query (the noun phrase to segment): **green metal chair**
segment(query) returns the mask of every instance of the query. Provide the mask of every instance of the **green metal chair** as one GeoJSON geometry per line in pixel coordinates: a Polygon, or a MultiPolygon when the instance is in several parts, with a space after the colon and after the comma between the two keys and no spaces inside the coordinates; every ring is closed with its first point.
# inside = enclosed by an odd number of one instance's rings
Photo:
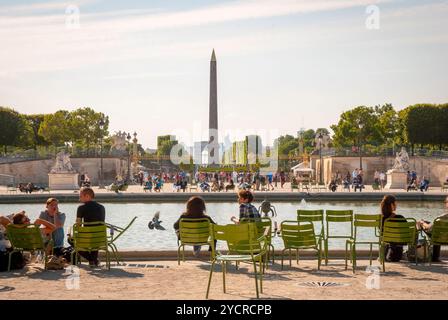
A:
{"type": "MultiPolygon", "coordinates": [[[[434,245],[444,246],[448,246],[448,220],[446,219],[440,218],[436,218],[433,223],[432,231],[430,237],[426,237],[426,241],[429,249],[434,245]]],[[[425,254],[424,261],[426,261],[427,260],[426,253],[427,252],[425,249],[425,254]]],[[[429,263],[431,266],[431,263],[432,259],[429,259],[429,263]]]]}
{"type": "Polygon", "coordinates": [[[316,237],[314,230],[314,224],[311,222],[283,221],[281,224],[281,236],[283,240],[284,244],[284,248],[282,251],[282,260],[281,265],[283,270],[284,251],[289,250],[289,256],[290,266],[292,265],[291,260],[291,250],[296,250],[297,256],[296,254],[297,263],[299,263],[299,250],[304,249],[313,249],[317,251],[318,265],[318,270],[320,270],[321,262],[321,242],[317,241],[318,237],[316,237]]]}
{"type": "MultiPolygon", "coordinates": [[[[316,225],[320,225],[320,233],[316,234],[316,238],[322,249],[325,235],[324,222],[324,210],[303,210],[299,209],[298,211],[297,209],[297,221],[300,222],[312,222],[316,229],[316,225]]],[[[321,253],[324,254],[323,250],[321,253]]]]}
{"type": "Polygon", "coordinates": [[[15,252],[32,251],[39,251],[43,253],[44,259],[44,267],[46,271],[48,259],[47,254],[47,247],[45,246],[43,238],[40,229],[39,225],[32,224],[28,225],[24,225],[8,224],[6,230],[7,236],[10,242],[13,249],[9,254],[8,261],[8,271],[10,271],[12,254],[15,252]]]}
{"type": "Polygon", "coordinates": [[[117,248],[115,244],[118,238],[122,236],[122,234],[128,230],[137,218],[136,215],[125,228],[121,227],[110,224],[109,223],[105,223],[108,229],[109,229],[108,244],[111,250],[114,255],[117,265],[120,265],[120,260],[122,260],[120,256],[117,248]]]}
{"type": "Polygon", "coordinates": [[[84,222],[80,224],[73,224],[73,237],[74,249],[71,256],[73,264],[77,264],[79,252],[105,251],[106,255],[106,264],[108,269],[110,269],[109,244],[107,233],[107,227],[105,223],[97,221],[99,222],[84,222]]]}
{"type": "Polygon", "coordinates": [[[179,224],[179,235],[178,258],[178,263],[180,266],[180,261],[181,249],[182,247],[182,261],[185,261],[185,246],[209,245],[210,227],[210,220],[205,218],[197,219],[185,218],[181,218],[179,224]]]}
{"type": "Polygon", "coordinates": [[[356,250],[356,246],[359,244],[363,245],[366,244],[370,245],[370,258],[369,262],[372,266],[372,255],[373,245],[378,245],[378,250],[380,247],[380,239],[382,215],[380,214],[354,214],[354,237],[351,239],[347,239],[346,244],[345,267],[347,271],[348,265],[347,267],[348,248],[350,248],[350,256],[352,264],[353,273],[355,273],[357,259],[356,250]],[[358,240],[358,232],[360,227],[363,230],[369,229],[373,230],[373,235],[377,238],[376,241],[362,241],[358,240]]]}
{"type": "MultiPolygon", "coordinates": [[[[416,240],[416,220],[412,218],[387,218],[384,223],[380,239],[380,260],[382,264],[383,268],[383,272],[385,272],[385,249],[387,244],[395,244],[402,245],[415,246],[416,240]]],[[[415,256],[415,263],[418,264],[418,258],[416,253],[415,256]]]]}
{"type": "Polygon", "coordinates": [[[263,236],[258,237],[258,227],[253,223],[244,223],[235,225],[220,225],[210,224],[210,228],[212,251],[212,261],[206,295],[206,299],[208,299],[212,276],[215,263],[221,263],[223,275],[223,292],[226,292],[225,275],[228,262],[251,262],[254,267],[254,274],[257,299],[259,296],[258,277],[260,280],[260,292],[263,293],[262,279],[263,273],[263,257],[267,251],[267,238],[268,228],[263,236]],[[217,250],[213,245],[215,240],[227,242],[228,250],[227,254],[223,254],[217,250]],[[257,261],[259,264],[259,271],[257,271],[257,261]]]}
{"type": "Polygon", "coordinates": [[[353,239],[353,210],[326,210],[326,219],[325,217],[326,225],[326,231],[324,239],[325,260],[325,264],[328,265],[328,239],[353,239]],[[350,223],[350,235],[332,235],[331,232],[330,223],[350,223]]]}
{"type": "MultiPolygon", "coordinates": [[[[273,232],[272,225],[272,220],[268,217],[263,217],[259,218],[244,218],[240,220],[240,223],[247,223],[247,222],[256,224],[258,232],[258,236],[260,237],[264,235],[266,231],[266,228],[268,228],[268,232],[266,234],[267,245],[268,249],[267,254],[267,260],[268,262],[272,255],[272,264],[276,263],[275,262],[275,249],[273,245],[272,244],[272,236],[275,236],[275,233],[273,232]]],[[[266,266],[267,268],[267,263],[266,266]]]]}

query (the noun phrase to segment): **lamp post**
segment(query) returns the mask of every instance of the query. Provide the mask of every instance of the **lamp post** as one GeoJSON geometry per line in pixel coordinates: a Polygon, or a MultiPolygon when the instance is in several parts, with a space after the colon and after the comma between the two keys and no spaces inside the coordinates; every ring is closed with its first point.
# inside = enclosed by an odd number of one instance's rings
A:
{"type": "Polygon", "coordinates": [[[360,123],[358,124],[359,130],[358,146],[360,161],[360,170],[363,170],[362,163],[362,147],[361,143],[362,135],[362,130],[364,126],[362,123],[360,123]]]}
{"type": "Polygon", "coordinates": [[[104,189],[103,170],[103,131],[105,123],[103,118],[101,118],[99,122],[100,134],[100,170],[99,185],[99,189],[104,189]]]}
{"type": "Polygon", "coordinates": [[[130,164],[131,150],[130,143],[131,137],[130,133],[128,133],[126,138],[128,142],[128,163],[127,178],[126,178],[128,185],[130,182],[130,164]]]}
{"type": "Polygon", "coordinates": [[[322,143],[323,137],[322,132],[320,132],[318,137],[319,145],[319,151],[320,161],[319,176],[320,174],[319,181],[320,179],[319,183],[322,184],[323,184],[323,173],[322,152],[322,143]]]}

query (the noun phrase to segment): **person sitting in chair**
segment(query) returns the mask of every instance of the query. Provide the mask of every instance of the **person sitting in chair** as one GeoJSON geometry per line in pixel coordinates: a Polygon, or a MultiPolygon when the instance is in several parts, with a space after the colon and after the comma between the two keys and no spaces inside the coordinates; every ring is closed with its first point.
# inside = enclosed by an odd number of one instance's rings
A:
{"type": "Polygon", "coordinates": [[[210,185],[205,181],[203,181],[200,185],[200,187],[202,191],[203,192],[208,191],[206,192],[210,192],[210,185]]]}
{"type": "Polygon", "coordinates": [[[417,184],[416,179],[411,179],[407,187],[407,192],[409,192],[409,190],[417,190],[417,184]]]}
{"type": "Polygon", "coordinates": [[[148,189],[151,193],[152,191],[153,186],[151,178],[148,178],[148,179],[145,184],[144,189],[145,193],[148,189]]]}
{"type": "Polygon", "coordinates": [[[330,191],[335,192],[337,189],[337,184],[335,179],[332,179],[329,185],[329,190],[332,190],[330,191]]]}
{"type": "Polygon", "coordinates": [[[426,191],[428,191],[429,185],[429,181],[424,175],[420,183],[419,188],[421,192],[426,191]]]}
{"type": "Polygon", "coordinates": [[[235,185],[233,181],[233,179],[231,179],[228,185],[225,186],[225,191],[227,192],[229,190],[233,190],[235,189],[235,185]]]}
{"type": "Polygon", "coordinates": [[[364,188],[363,183],[362,174],[361,176],[359,173],[353,181],[354,191],[356,192],[358,188],[361,193],[362,191],[363,186],[364,188]]]}

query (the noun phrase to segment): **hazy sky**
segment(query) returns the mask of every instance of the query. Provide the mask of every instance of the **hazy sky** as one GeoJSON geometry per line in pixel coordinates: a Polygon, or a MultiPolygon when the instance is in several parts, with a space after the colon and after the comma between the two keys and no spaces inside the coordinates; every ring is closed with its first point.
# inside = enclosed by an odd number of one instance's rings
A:
{"type": "MultiPolygon", "coordinates": [[[[448,1],[375,0],[237,0],[231,1],[179,0],[113,1],[109,0],[49,1],[0,0],[0,105],[11,107],[22,113],[48,113],[63,109],[71,110],[88,106],[110,115],[110,131],[137,131],[139,140],[146,147],[156,147],[156,135],[176,133],[188,144],[198,139],[197,132],[207,134],[208,120],[209,64],[212,48],[216,50],[218,69],[218,95],[219,127],[237,136],[251,131],[260,134],[272,128],[279,134],[295,134],[300,127],[309,128],[326,127],[337,122],[341,112],[355,106],[391,103],[398,109],[417,103],[448,103],[448,1]],[[379,8],[379,22],[375,11],[366,10],[370,4],[379,8]],[[78,29],[76,13],[77,7],[80,13],[78,29]]],[[[272,140],[274,134],[268,134],[266,140],[272,140]]]]}

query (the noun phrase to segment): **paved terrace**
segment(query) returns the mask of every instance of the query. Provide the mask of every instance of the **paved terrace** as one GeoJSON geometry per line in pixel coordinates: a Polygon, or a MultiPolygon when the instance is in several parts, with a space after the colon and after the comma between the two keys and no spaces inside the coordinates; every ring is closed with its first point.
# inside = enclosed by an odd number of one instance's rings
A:
{"type": "MultiPolygon", "coordinates": [[[[13,299],[51,299],[64,300],[85,299],[89,300],[100,299],[163,299],[194,300],[205,299],[210,263],[205,260],[190,259],[178,266],[177,261],[160,259],[150,261],[128,262],[123,266],[113,266],[111,270],[102,269],[91,269],[85,264],[75,271],[79,276],[68,270],[44,271],[41,265],[30,265],[20,271],[0,273],[0,300],[13,299]]],[[[317,260],[301,260],[298,265],[294,260],[291,267],[287,264],[282,271],[278,261],[266,271],[263,282],[264,293],[259,296],[263,299],[303,300],[308,299],[333,299],[338,300],[353,299],[357,300],[376,299],[395,300],[448,299],[448,266],[447,262],[430,265],[417,265],[406,262],[386,264],[386,273],[366,272],[367,260],[359,261],[356,275],[351,269],[345,270],[344,260],[330,260],[328,266],[322,266],[320,271],[317,270],[317,260]],[[312,287],[312,282],[326,282],[326,287],[312,287]]],[[[211,287],[210,298],[228,300],[254,299],[256,296],[252,265],[242,263],[237,271],[233,265],[227,267],[226,280],[227,293],[222,293],[222,280],[221,267],[216,265],[211,287]]]]}

